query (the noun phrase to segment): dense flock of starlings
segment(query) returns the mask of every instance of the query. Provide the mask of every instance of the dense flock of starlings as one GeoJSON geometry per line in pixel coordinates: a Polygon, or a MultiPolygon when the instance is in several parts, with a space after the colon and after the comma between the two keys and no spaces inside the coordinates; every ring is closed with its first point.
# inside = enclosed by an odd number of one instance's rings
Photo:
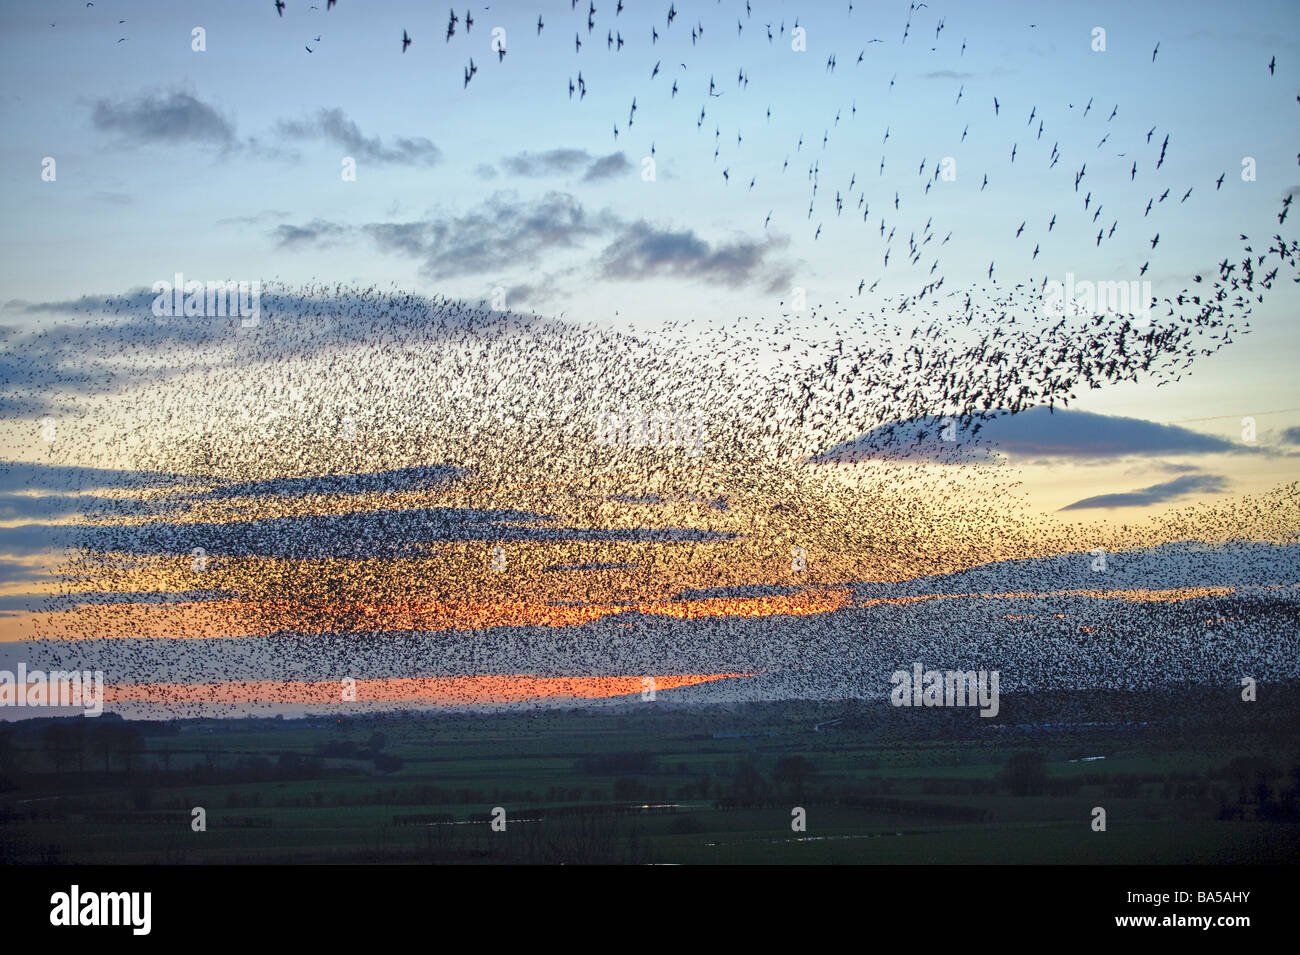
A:
{"type": "MultiPolygon", "coordinates": [[[[765,694],[887,696],[887,674],[924,652],[927,665],[1004,667],[1004,689],[1234,680],[1241,675],[1296,677],[1295,606],[1297,487],[1181,509],[1123,529],[1044,520],[1018,505],[1015,472],[972,455],[989,420],[1035,408],[1066,409],[1081,392],[1127,381],[1170,383],[1250,330],[1250,314],[1273,292],[1295,287],[1300,241],[1284,238],[1290,195],[1270,222],[1229,235],[1230,251],[1182,290],[1153,300],[1151,321],[1111,313],[1043,319],[1048,277],[1029,274],[1053,238],[1096,228],[1094,249],[1141,228],[1144,276],[1198,193],[1219,191],[1229,170],[1207,170],[1202,181],[1172,182],[1162,170],[1178,136],[1156,125],[1133,143],[1111,134],[1121,104],[1035,105],[1018,117],[1001,95],[981,103],[959,83],[952,110],[961,136],[1006,137],[1006,167],[979,172],[981,186],[1008,201],[1010,171],[1035,162],[1061,181],[1059,208],[1028,210],[1013,239],[1023,261],[991,261],[979,280],[957,287],[944,277],[940,157],[903,156],[880,128],[881,156],[840,182],[822,182],[821,166],[842,125],[858,122],[858,103],[807,102],[808,127],[782,156],[748,157],[730,108],[747,91],[749,74],[697,69],[714,34],[728,28],[757,44],[789,43],[798,19],[767,21],[750,2],[671,6],[645,37],[622,32],[623,1],[574,0],[565,13],[540,15],[529,41],[571,44],[575,67],[557,95],[583,109],[595,54],[645,57],[644,80],[612,127],[623,144],[654,99],[701,101],[682,137],[711,151],[721,188],[762,195],[771,178],[806,175],[808,208],[766,210],[761,228],[800,222],[816,243],[828,218],[856,217],[882,247],[879,263],[836,302],[719,322],[691,316],[646,335],[373,286],[266,282],[259,328],[154,318],[148,291],[73,303],[75,335],[62,325],[7,342],[35,360],[12,365],[11,395],[38,395],[50,365],[68,369],[64,432],[96,434],[95,442],[49,441],[47,463],[118,467],[126,448],[136,473],[115,493],[97,492],[83,523],[60,531],[76,553],[46,609],[76,613],[85,642],[49,639],[40,652],[63,666],[98,660],[112,681],[295,679],[488,673],[748,673],[765,694]],[[1239,549],[1232,574],[1123,577],[1127,550],[1167,540],[1274,541],[1239,549]],[[198,604],[216,640],[131,640],[137,624],[117,604],[149,589],[198,604]],[[903,602],[910,580],[1023,557],[977,590],[936,582],[934,593],[1016,594],[903,602]],[[594,618],[504,625],[526,603],[613,608],[594,618]],[[1091,190],[1092,168],[1115,162],[1118,148],[1141,201],[1091,190]],[[1179,604],[1132,602],[1112,592],[1217,586],[1237,588],[1179,604]],[[407,607],[415,621],[446,620],[430,607],[461,607],[451,626],[374,626],[379,605],[407,607]],[[888,268],[925,273],[912,293],[872,298],[888,268]],[[811,464],[820,451],[851,440],[868,464],[846,468],[811,464]],[[708,614],[707,603],[787,598],[770,613],[708,614]],[[807,615],[790,609],[808,589],[846,595],[831,608],[807,615]],[[658,438],[630,437],[632,420],[658,422],[658,438]],[[266,617],[300,625],[256,625],[247,606],[274,608],[266,617]],[[661,606],[686,600],[706,608],[678,618],[661,606]],[[1111,553],[1110,573],[1089,573],[1098,552],[1111,553]],[[1077,149],[1079,123],[1097,144],[1077,149]]],[[[851,5],[825,73],[857,69],[885,42],[967,54],[939,11],[910,2],[898,37],[878,38],[851,5]]],[[[438,43],[458,44],[484,19],[453,10],[438,43]]],[[[418,50],[427,33],[404,29],[399,55],[418,50]]],[[[744,107],[753,123],[771,122],[770,104],[744,107]]],[[[871,96],[903,99],[897,75],[871,96]]],[[[180,717],[201,711],[188,698],[164,709],[180,717]]],[[[468,58],[461,87],[471,96],[478,65],[468,58]]],[[[1259,69],[1272,82],[1275,58],[1259,69]]]]}

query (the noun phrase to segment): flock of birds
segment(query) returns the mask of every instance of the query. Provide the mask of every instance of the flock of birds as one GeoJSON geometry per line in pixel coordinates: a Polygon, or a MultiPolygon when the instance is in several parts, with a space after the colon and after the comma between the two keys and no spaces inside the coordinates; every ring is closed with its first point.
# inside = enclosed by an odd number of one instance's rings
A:
{"type": "MultiPolygon", "coordinates": [[[[826,183],[821,170],[859,106],[812,99],[787,155],[748,157],[743,128],[723,139],[722,118],[750,85],[744,66],[724,82],[663,53],[677,30],[706,58],[705,16],[684,17],[674,1],[645,37],[622,32],[623,3],[571,2],[574,55],[645,55],[644,79],[612,126],[627,137],[651,103],[690,98],[682,142],[699,142],[711,117],[719,186],[752,192],[806,167],[807,214],[768,211],[762,223],[804,222],[814,243],[829,222],[850,217],[883,246],[879,267],[851,283],[852,295],[802,311],[783,301],[776,317],[667,321],[653,336],[504,311],[479,303],[341,283],[266,284],[260,330],[213,322],[190,324],[180,342],[169,320],[151,317],[146,291],[82,302],[73,326],[0,332],[15,361],[9,397],[46,398],[48,368],[67,369],[73,400],[59,406],[67,430],[108,435],[98,447],[51,441],[48,463],[117,466],[125,449],[141,477],[137,485],[90,497],[82,522],[59,531],[78,556],[62,568],[61,591],[46,608],[72,614],[90,644],[68,639],[62,613],[37,626],[43,653],[67,666],[98,653],[111,680],[250,679],[276,660],[279,678],[327,680],[426,673],[610,672],[609,667],[671,667],[673,672],[763,672],[778,692],[812,692],[799,667],[812,658],[832,672],[862,622],[971,658],[971,600],[870,604],[863,580],[904,581],[1009,559],[1124,551],[1177,539],[1283,538],[1300,514],[1296,485],[1123,527],[1054,521],[1009,504],[1019,493],[1013,470],[971,463],[988,420],[1036,408],[1065,409],[1084,392],[1124,382],[1172,383],[1250,330],[1250,316],[1272,291],[1300,282],[1300,242],[1282,236],[1292,197],[1283,198],[1274,230],[1235,232],[1221,261],[1151,302],[1152,322],[1121,314],[1067,315],[1044,321],[1048,277],[1028,274],[1058,236],[1087,234],[1095,250],[1130,233],[1141,235],[1143,277],[1176,222],[1167,213],[1225,185],[1226,169],[1174,183],[1164,169],[1177,137],[1157,124],[1135,142],[1119,141],[1119,104],[1035,104],[1014,116],[1001,95],[980,104],[959,85],[952,106],[953,137],[1005,135],[1005,163],[978,172],[990,202],[1011,202],[1003,177],[1029,163],[1059,182],[1060,205],[1027,213],[1013,234],[1018,260],[991,262],[975,282],[948,282],[939,257],[957,230],[941,223],[941,158],[900,154],[887,121],[879,131],[881,157],[826,183]],[[140,641],[141,617],[123,606],[145,591],[185,606],[165,626],[244,639],[140,641]],[[698,423],[697,442],[597,441],[609,417],[698,423]],[[892,264],[919,276],[914,290],[865,305],[892,264]],[[1130,193],[1094,186],[1094,171],[1122,150],[1130,193]],[[848,470],[810,463],[846,441],[871,465],[848,470]],[[941,468],[913,456],[918,444],[964,466],[941,468]],[[803,594],[832,601],[808,627],[803,594]],[[886,196],[876,187],[896,165],[908,173],[886,196]],[[940,440],[950,422],[960,439],[940,440]]],[[[1294,662],[1276,657],[1278,622],[1296,619],[1291,591],[1266,592],[1295,562],[1289,557],[1243,582],[1261,590],[1200,597],[1233,619],[1234,648],[1207,643],[1206,631],[1164,626],[1144,649],[1114,642],[1117,632],[1140,633],[1167,607],[1101,597],[1069,597],[1069,623],[1046,596],[991,620],[979,659],[1015,659],[1025,672],[1103,679],[1088,661],[1140,660],[1146,674],[1180,675],[1198,659],[1226,672],[1260,653],[1261,666],[1294,677],[1294,662]],[[1019,621],[1038,613],[1049,631],[1019,621]]],[[[927,3],[909,3],[900,43],[923,34],[929,51],[958,41],[927,3]]],[[[749,1],[736,8],[736,38],[784,44],[800,21],[759,22],[749,1]]],[[[863,36],[842,62],[830,51],[824,72],[861,68],[880,38],[863,36]]],[[[577,109],[589,97],[591,69],[574,68],[566,93],[577,109]]],[[[450,11],[443,43],[471,34],[473,10],[450,11]]],[[[569,34],[539,14],[533,40],[569,34]]],[[[1187,603],[1178,613],[1185,624],[1210,604],[1187,603]]],[[[895,76],[872,96],[900,97],[895,76]]],[[[1034,574],[1035,590],[1055,590],[1051,575],[1034,574]]],[[[180,698],[173,715],[192,715],[198,704],[180,698]]],[[[462,76],[466,91],[479,69],[470,57],[462,76]]],[[[761,103],[751,121],[768,124],[772,106],[761,103]]],[[[401,54],[416,41],[404,28],[401,54]]]]}
{"type": "MultiPolygon", "coordinates": [[[[859,111],[856,95],[846,103],[810,102],[827,108],[820,139],[812,132],[799,132],[777,166],[775,157],[746,161],[743,128],[737,128],[733,149],[724,144],[721,122],[771,124],[772,103],[758,104],[739,115],[720,110],[727,84],[714,73],[693,75],[685,62],[665,63],[665,49],[674,29],[687,30],[674,1],[645,37],[624,36],[621,26],[624,3],[597,8],[596,0],[570,0],[570,14],[578,18],[572,48],[579,60],[600,28],[606,29],[605,53],[642,52],[647,86],[629,92],[626,119],[613,118],[613,142],[633,131],[639,106],[658,96],[673,101],[695,94],[700,105],[686,128],[701,132],[710,116],[719,113],[710,147],[722,184],[743,183],[748,195],[763,181],[783,193],[782,179],[805,161],[808,203],[804,219],[814,242],[820,239],[830,217],[854,216],[881,240],[880,268],[857,281],[857,295],[874,291],[892,262],[920,268],[931,282],[922,291],[944,286],[940,251],[954,236],[936,221],[950,202],[940,198],[943,163],[935,156],[901,157],[889,145],[892,126],[886,121],[879,130],[881,153],[878,165],[849,170],[843,182],[822,183],[822,166],[842,122],[855,123],[859,111]],[[917,168],[915,177],[882,196],[868,185],[896,164],[917,168]],[[745,175],[732,174],[739,163],[746,167],[745,175]]],[[[1222,190],[1227,170],[1206,176],[1205,182],[1172,183],[1162,174],[1172,140],[1169,132],[1153,125],[1142,140],[1120,151],[1110,125],[1120,111],[1117,102],[1095,123],[1096,145],[1084,151],[1070,147],[1095,109],[1093,96],[1077,112],[1073,102],[1057,115],[1045,104],[1031,104],[1024,127],[1016,127],[996,94],[982,107],[971,101],[962,82],[956,91],[952,120],[962,128],[956,145],[965,144],[972,125],[983,126],[985,136],[1009,129],[1006,167],[981,170],[980,194],[993,187],[988,199],[993,208],[1005,198],[996,193],[999,176],[1013,177],[1028,163],[1073,184],[1059,208],[1043,210],[1036,223],[1026,216],[1013,234],[1031,268],[1056,237],[1096,227],[1095,249],[1134,229],[1148,253],[1137,272],[1146,277],[1162,235],[1159,221],[1165,203],[1185,205],[1199,184],[1205,192],[1222,190]],[[1127,158],[1129,184],[1150,183],[1140,197],[1112,195],[1091,189],[1088,167],[1117,158],[1127,158]],[[1135,226],[1123,214],[1124,208],[1141,217],[1135,226]]],[[[799,17],[755,23],[752,0],[746,0],[736,20],[736,37],[744,37],[747,24],[757,44],[784,44],[800,25],[799,17]]],[[[946,18],[929,10],[929,4],[909,0],[899,43],[905,47],[914,27],[918,33],[933,29],[931,54],[957,39],[944,35],[946,18]]],[[[472,8],[461,14],[453,7],[448,15],[444,39],[469,38],[474,22],[472,8]]],[[[704,13],[689,26],[690,54],[675,48],[675,55],[707,57],[704,13]]],[[[581,103],[591,90],[581,65],[566,80],[569,99],[581,103]]],[[[874,36],[860,41],[853,69],[869,64],[869,49],[887,41],[874,36]]],[[[749,72],[742,64],[735,73],[736,96],[749,87],[749,72]]],[[[479,68],[471,55],[463,70],[463,87],[468,88],[479,68]]],[[[840,64],[836,52],[827,55],[824,71],[833,75],[840,64]]],[[[897,72],[878,95],[896,97],[897,72]]],[[[539,13],[534,38],[539,44],[548,25],[539,13]]],[[[400,49],[405,54],[414,41],[403,28],[400,49]]],[[[984,274],[990,281],[997,275],[997,260],[990,260],[984,274]]],[[[762,217],[764,231],[772,225],[775,206],[762,217]]],[[[1276,56],[1260,67],[1275,75],[1276,56]]],[[[962,37],[957,55],[964,58],[968,41],[962,37]]],[[[646,143],[646,155],[657,155],[654,141],[646,143]]],[[[1161,46],[1155,43],[1150,63],[1155,64],[1161,46]]],[[[275,0],[276,12],[283,16],[284,0],[275,0]]],[[[503,43],[497,50],[499,62],[507,54],[503,43]]],[[[1022,264],[1005,265],[1019,276],[1022,264]]]]}

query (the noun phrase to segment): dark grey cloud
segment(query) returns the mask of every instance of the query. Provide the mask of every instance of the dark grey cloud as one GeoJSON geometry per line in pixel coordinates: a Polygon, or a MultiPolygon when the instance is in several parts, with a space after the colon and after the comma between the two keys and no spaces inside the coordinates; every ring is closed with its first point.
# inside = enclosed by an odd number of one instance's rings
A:
{"type": "Polygon", "coordinates": [[[386,143],[378,136],[366,137],[355,122],[347,117],[342,108],[322,109],[308,121],[282,120],[276,125],[280,136],[296,140],[323,140],[339,147],[353,158],[379,163],[431,166],[437,164],[442,158],[441,152],[429,139],[422,137],[398,137],[386,143]]]}
{"type": "Polygon", "coordinates": [[[14,396],[0,395],[0,418],[19,420],[30,420],[50,414],[58,410],[56,405],[48,398],[35,395],[14,396]]]}
{"type": "Polygon", "coordinates": [[[102,132],[113,133],[141,143],[191,143],[214,144],[229,148],[236,144],[234,124],[215,108],[187,92],[174,91],[166,95],[144,94],[134,98],[114,101],[106,98],[99,99],[93,104],[91,118],[93,126],[102,132]]]}
{"type": "Polygon", "coordinates": [[[15,560],[0,558],[0,581],[7,583],[27,582],[46,579],[49,575],[47,568],[41,566],[15,560]]]}
{"type": "Polygon", "coordinates": [[[371,223],[360,230],[374,239],[381,249],[423,259],[423,271],[433,279],[535,265],[546,252],[574,248],[589,239],[610,233],[619,226],[618,218],[608,211],[590,213],[571,195],[552,191],[537,199],[519,202],[511,193],[496,193],[476,209],[463,214],[419,222],[395,223],[371,223]]]}
{"type": "Polygon", "coordinates": [[[555,526],[553,516],[511,509],[413,508],[377,510],[342,514],[293,516],[217,523],[179,523],[156,521],[132,525],[70,525],[0,528],[0,553],[33,554],[59,546],[85,548],[94,552],[145,555],[186,555],[199,545],[212,557],[263,557],[281,559],[361,559],[425,555],[434,545],[455,541],[511,543],[529,541],[599,541],[679,543],[732,539],[735,534],[687,528],[645,528],[603,529],[555,526]]]}
{"type": "MultiPolygon", "coordinates": [[[[634,167],[621,150],[598,158],[585,149],[567,148],[557,148],[551,150],[536,152],[524,151],[501,159],[500,166],[506,174],[528,178],[537,178],[573,175],[583,170],[582,181],[594,182],[614,178],[627,173],[634,167]]],[[[481,179],[495,177],[495,168],[488,166],[480,174],[481,179]]]]}
{"type": "Polygon", "coordinates": [[[1226,479],[1221,475],[1199,474],[1185,476],[1133,491],[1094,496],[1063,507],[1061,511],[1089,509],[1106,509],[1144,506],[1161,503],[1199,493],[1217,494],[1226,492],[1226,479]]]}
{"type": "Polygon", "coordinates": [[[370,237],[381,251],[423,260],[423,272],[435,279],[536,265],[545,252],[574,248],[591,238],[612,233],[620,223],[611,212],[589,213],[573,196],[553,191],[535,200],[520,201],[511,193],[496,193],[477,208],[461,215],[406,222],[374,222],[354,228],[318,220],[301,226],[283,224],[270,234],[283,246],[316,244],[356,231],[370,237]]]}
{"type": "Polygon", "coordinates": [[[628,225],[618,237],[605,248],[600,259],[601,270],[606,277],[625,279],[641,279],[658,276],[704,278],[734,287],[744,285],[762,278],[770,291],[788,285],[789,269],[772,261],[771,254],[785,243],[772,239],[762,241],[738,240],[733,242],[712,244],[701,238],[692,230],[672,230],[656,228],[643,220],[628,225]]]}
{"type": "Polygon", "coordinates": [[[376,243],[381,250],[387,252],[396,252],[413,257],[420,257],[426,254],[429,248],[430,227],[427,223],[417,222],[397,223],[375,223],[363,227],[362,231],[368,234],[376,243]]]}
{"type": "Polygon", "coordinates": [[[56,520],[70,517],[110,511],[116,515],[139,512],[146,509],[142,502],[121,500],[88,495],[53,494],[41,495],[14,493],[0,493],[0,521],[35,520],[56,520]]]}
{"type": "Polygon", "coordinates": [[[1282,433],[1280,437],[1281,442],[1285,444],[1300,445],[1300,426],[1286,428],[1282,433]]]}
{"type": "Polygon", "coordinates": [[[209,343],[229,330],[214,323],[154,317],[150,309],[155,296],[147,287],[121,295],[87,295],[74,300],[24,304],[21,310],[32,316],[69,316],[72,320],[62,324],[6,328],[0,335],[0,377],[8,391],[0,397],[0,410],[8,417],[33,419],[47,413],[57,417],[77,409],[60,404],[80,396],[101,393],[127,383],[139,383],[141,376],[159,378],[185,373],[180,367],[127,368],[116,358],[125,344],[157,352],[209,343]]]}
{"type": "MultiPolygon", "coordinates": [[[[115,295],[99,294],[43,303],[10,303],[31,317],[51,316],[59,321],[0,328],[0,379],[9,391],[0,393],[0,412],[9,417],[37,418],[46,412],[55,416],[78,411],[75,406],[66,409],[55,401],[74,401],[78,395],[101,393],[122,383],[139,384],[143,378],[161,381],[190,374],[200,368],[228,367],[231,361],[281,360],[286,354],[310,355],[348,342],[373,342],[373,326],[355,321],[356,295],[315,296],[269,283],[260,295],[264,324],[270,316],[283,334],[252,339],[236,320],[199,321],[151,314],[154,293],[146,287],[115,295]],[[211,360],[185,364],[147,360],[179,349],[212,356],[211,360]],[[129,367],[116,359],[126,346],[139,359],[129,367]],[[238,344],[242,358],[232,359],[225,349],[238,344]],[[86,356],[107,356],[102,363],[90,362],[86,356]]],[[[387,311],[397,328],[418,313],[422,336],[458,337],[471,327],[471,312],[452,307],[438,297],[404,296],[387,311]]],[[[282,235],[306,247],[314,234],[326,238],[352,234],[346,227],[317,223],[282,235]]],[[[528,327],[536,320],[527,314],[505,313],[502,320],[517,331],[528,327]]]]}
{"type": "Polygon", "coordinates": [[[106,489],[160,488],[188,480],[181,475],[163,472],[54,465],[31,462],[0,462],[0,493],[9,494],[34,491],[61,494],[74,494],[106,489]]]}
{"type": "MultiPolygon", "coordinates": [[[[65,609],[78,605],[147,604],[152,605],[219,601],[240,597],[237,591],[215,589],[179,591],[115,592],[83,592],[53,595],[49,594],[20,594],[0,596],[0,611],[28,611],[35,612],[65,609]]],[[[0,579],[4,570],[0,567],[0,579]]]]}
{"type": "Polygon", "coordinates": [[[77,529],[83,525],[56,525],[37,523],[31,523],[10,527],[0,527],[0,553],[12,557],[31,557],[49,554],[62,549],[76,546],[77,529]]]}
{"type": "Polygon", "coordinates": [[[298,497],[312,495],[351,495],[393,493],[424,490],[441,486],[465,475],[464,469],[448,466],[422,465],[380,472],[327,475],[296,478],[284,478],[228,483],[198,495],[202,497],[227,498],[267,496],[280,497],[298,497]]]}
{"type": "Polygon", "coordinates": [[[600,181],[614,178],[629,173],[634,167],[621,151],[600,158],[591,164],[584,175],[584,181],[600,181]]]}
{"type": "Polygon", "coordinates": [[[1107,457],[1226,453],[1251,453],[1257,449],[1175,425],[1162,424],[1134,418],[1103,415],[1066,409],[1060,410],[1038,407],[1020,414],[1003,417],[986,425],[987,437],[999,450],[1014,456],[1075,457],[1107,457]]]}
{"type": "Polygon", "coordinates": [[[982,421],[977,441],[959,428],[955,441],[940,440],[946,419],[927,417],[883,425],[860,437],[833,447],[812,459],[816,463],[842,463],[877,457],[914,457],[941,460],[989,458],[993,450],[1022,461],[1038,458],[1088,460],[1195,454],[1250,454],[1267,453],[1261,447],[1244,445],[1185,428],[1133,418],[1102,415],[1068,409],[1051,409],[1039,406],[1013,415],[1008,414],[982,421]]]}
{"type": "Polygon", "coordinates": [[[554,275],[547,273],[539,281],[519,283],[508,287],[506,291],[506,307],[516,310],[536,311],[546,305],[554,302],[562,296],[562,290],[554,275]]]}
{"type": "Polygon", "coordinates": [[[586,150],[559,148],[541,152],[521,152],[513,156],[503,157],[500,164],[507,174],[528,177],[539,177],[570,174],[589,164],[592,157],[586,150]]]}
{"type": "Polygon", "coordinates": [[[711,244],[690,230],[663,230],[643,221],[627,222],[608,209],[589,211],[572,194],[555,191],[524,201],[513,192],[501,191],[466,213],[405,222],[374,222],[355,227],[317,220],[302,225],[282,224],[269,234],[283,247],[321,244],[356,232],[371,238],[381,251],[421,260],[423,273],[434,279],[535,267],[549,253],[579,247],[594,239],[608,240],[598,259],[598,268],[605,277],[627,279],[670,276],[710,280],[734,287],[761,281],[768,291],[787,287],[791,271],[789,265],[774,258],[774,253],[786,245],[787,239],[739,240],[711,244]]]}
{"type": "Polygon", "coordinates": [[[328,242],[342,237],[348,233],[348,229],[340,225],[317,219],[303,225],[282,224],[276,227],[270,234],[280,248],[287,248],[306,245],[322,245],[328,242]]]}

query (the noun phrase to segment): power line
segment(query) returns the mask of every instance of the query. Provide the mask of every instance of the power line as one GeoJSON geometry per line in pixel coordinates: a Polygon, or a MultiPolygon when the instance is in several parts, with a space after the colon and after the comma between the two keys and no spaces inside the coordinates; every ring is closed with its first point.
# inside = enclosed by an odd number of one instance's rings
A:
{"type": "Polygon", "coordinates": [[[1247,415],[1230,414],[1226,415],[1187,419],[1176,419],[1164,423],[1168,424],[1200,422],[1231,419],[1248,416],[1260,416],[1277,414],[1300,411],[1300,408],[1290,408],[1264,412],[1252,412],[1247,415]]]}

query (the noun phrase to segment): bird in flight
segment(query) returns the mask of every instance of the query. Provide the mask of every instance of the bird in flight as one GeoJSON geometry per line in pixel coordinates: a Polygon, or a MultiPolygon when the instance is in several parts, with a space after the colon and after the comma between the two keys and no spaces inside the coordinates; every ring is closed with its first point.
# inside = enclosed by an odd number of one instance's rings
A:
{"type": "Polygon", "coordinates": [[[404,29],[402,40],[402,53],[404,54],[412,41],[407,33],[404,29]]]}

